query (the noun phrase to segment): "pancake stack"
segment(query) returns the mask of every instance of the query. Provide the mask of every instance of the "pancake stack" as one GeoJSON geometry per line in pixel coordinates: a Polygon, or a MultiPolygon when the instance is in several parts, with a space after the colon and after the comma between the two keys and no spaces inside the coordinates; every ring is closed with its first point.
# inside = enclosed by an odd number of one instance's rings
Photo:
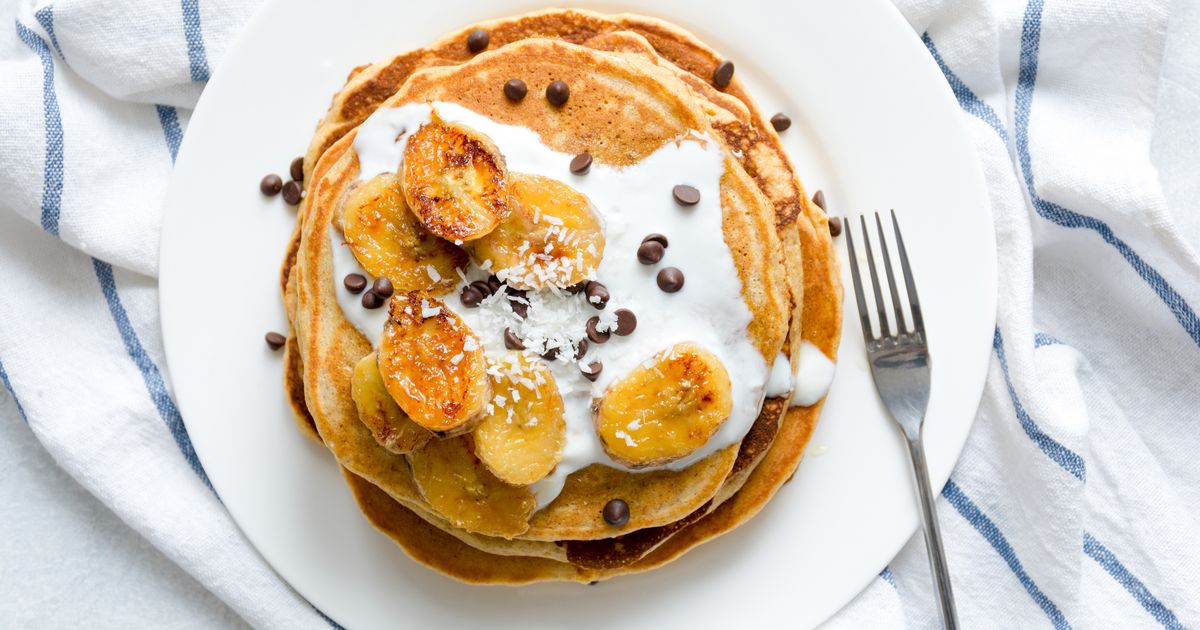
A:
{"type": "Polygon", "coordinates": [[[677,26],[646,17],[551,10],[474,25],[429,46],[354,70],[318,126],[304,159],[305,194],[280,275],[290,332],[285,348],[285,386],[302,433],[331,451],[367,519],[417,561],[462,581],[476,583],[589,582],[655,568],[750,519],[794,473],[822,406],[790,403],[804,343],[835,359],[840,323],[841,288],[825,212],[810,202],[773,130],[723,58],[677,26]],[[659,217],[677,233],[630,235],[633,228],[659,217]],[[671,164],[696,165],[689,173],[671,169],[671,164]]]}

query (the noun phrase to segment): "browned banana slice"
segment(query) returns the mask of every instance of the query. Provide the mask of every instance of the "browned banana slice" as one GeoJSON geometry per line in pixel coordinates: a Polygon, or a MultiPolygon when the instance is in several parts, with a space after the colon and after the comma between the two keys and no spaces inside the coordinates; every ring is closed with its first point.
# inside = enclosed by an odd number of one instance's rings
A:
{"type": "Polygon", "coordinates": [[[394,296],[389,304],[389,318],[385,325],[378,351],[379,370],[387,390],[402,410],[416,423],[443,436],[469,432],[482,417],[491,392],[482,345],[466,324],[439,300],[418,291],[394,296]]]}
{"type": "Polygon", "coordinates": [[[459,280],[456,269],[465,267],[467,258],[464,252],[453,244],[430,233],[410,210],[401,191],[399,180],[393,174],[381,174],[353,189],[344,202],[342,220],[344,237],[359,263],[373,277],[387,277],[398,291],[424,290],[436,295],[448,292],[459,280]]]}
{"type": "Polygon", "coordinates": [[[494,395],[487,414],[473,433],[475,453],[486,467],[500,479],[513,485],[529,485],[548,475],[561,460],[566,431],[563,402],[552,374],[541,362],[530,362],[514,353],[510,358],[493,363],[492,375],[494,395]]]}
{"type": "Polygon", "coordinates": [[[430,232],[447,240],[461,242],[479,238],[491,232],[509,213],[508,175],[503,156],[487,137],[461,124],[443,122],[435,114],[432,121],[423,125],[407,139],[404,151],[402,171],[404,193],[409,206],[430,232]]]}
{"type": "Polygon", "coordinates": [[[479,264],[491,259],[496,274],[511,285],[525,290],[548,286],[566,287],[579,283],[594,273],[601,260],[605,242],[603,225],[587,197],[564,183],[545,177],[511,172],[509,185],[511,213],[496,229],[473,244],[472,255],[479,264]]]}
{"type": "Polygon", "coordinates": [[[404,454],[421,447],[434,437],[431,432],[412,421],[396,403],[388,392],[378,369],[377,356],[373,353],[359,361],[355,368],[351,383],[351,393],[359,414],[360,420],[368,427],[379,444],[390,451],[400,454],[404,454]]]}
{"type": "Polygon", "coordinates": [[[661,465],[688,455],[704,445],[728,417],[732,408],[731,385],[728,372],[716,356],[690,343],[681,343],[655,356],[650,363],[642,365],[611,385],[598,405],[596,416],[597,429],[606,452],[616,461],[635,468],[661,465]]]}
{"type": "Polygon", "coordinates": [[[468,435],[433,441],[408,455],[414,480],[422,495],[434,510],[456,527],[473,533],[510,538],[524,533],[528,528],[528,521],[536,507],[536,499],[528,488],[506,484],[494,476],[481,464],[473,453],[468,435]]]}

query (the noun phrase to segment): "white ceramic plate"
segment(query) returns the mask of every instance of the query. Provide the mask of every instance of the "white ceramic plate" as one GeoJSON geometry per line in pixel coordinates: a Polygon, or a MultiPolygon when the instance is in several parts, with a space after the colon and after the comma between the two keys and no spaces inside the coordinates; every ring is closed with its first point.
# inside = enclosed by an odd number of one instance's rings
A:
{"type": "MultiPolygon", "coordinates": [[[[353,12],[344,3],[267,1],[229,52],[194,112],[176,167],[163,234],[161,298],[165,343],[175,393],[200,459],[228,509],[263,556],[311,603],[348,627],[598,627],[740,627],[751,618],[756,626],[814,626],[849,601],[889,561],[917,527],[916,503],[902,443],[873,392],[849,289],[838,374],[806,457],[793,480],[750,523],[658,570],[593,586],[554,584],[513,589],[464,586],[414,563],[362,518],[329,455],[297,434],[282,392],[280,354],[265,349],[263,333],[286,328],[278,291],[278,268],[295,213],[277,199],[265,200],[256,189],[266,172],[286,173],[290,158],[303,152],[315,124],[352,67],[421,45],[468,23],[542,8],[541,2],[521,0],[408,2],[369,0],[353,12]]],[[[765,112],[786,111],[796,123],[783,136],[809,190],[824,189],[835,214],[896,207],[904,229],[925,309],[934,367],[926,436],[933,485],[942,487],[966,439],[983,386],[993,334],[996,284],[994,235],[984,183],[951,91],[918,38],[887,1],[795,2],[688,0],[657,2],[597,1],[585,6],[611,12],[634,11],[669,19],[691,30],[732,60],[765,112]]]]}

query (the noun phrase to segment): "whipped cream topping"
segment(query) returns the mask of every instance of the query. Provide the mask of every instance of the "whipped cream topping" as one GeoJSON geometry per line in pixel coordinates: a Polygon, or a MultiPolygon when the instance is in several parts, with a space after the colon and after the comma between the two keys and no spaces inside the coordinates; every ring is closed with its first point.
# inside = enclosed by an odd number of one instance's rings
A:
{"type": "Polygon", "coordinates": [[[817,346],[806,340],[801,342],[801,347],[796,361],[797,365],[794,375],[791,363],[786,355],[781,352],[773,362],[765,391],[768,398],[790,396],[789,406],[811,406],[825,396],[832,382],[836,365],[817,346]]]}
{"type": "MultiPolygon", "coordinates": [[[[552,288],[527,292],[528,316],[525,320],[513,313],[506,296],[497,293],[476,308],[467,308],[457,294],[467,282],[486,278],[490,272],[472,262],[462,271],[455,291],[441,298],[479,337],[488,355],[498,357],[511,352],[504,347],[503,330],[509,326],[525,341],[529,355],[536,356],[547,347],[572,347],[585,337],[586,319],[599,314],[602,330],[613,325],[615,310],[626,307],[637,315],[637,329],[627,337],[612,335],[606,344],[591,344],[580,361],[563,351],[548,364],[563,400],[567,430],[562,460],[550,476],[532,485],[541,509],[560,493],[568,474],[595,463],[634,472],[683,469],[722,448],[737,443],[749,430],[769,389],[783,396],[776,383],[768,389],[768,377],[773,371],[752,343],[747,328],[753,317],[743,299],[734,259],[723,237],[720,185],[726,158],[718,144],[697,132],[661,147],[638,164],[621,168],[595,163],[585,176],[570,173],[571,155],[551,150],[528,128],[501,124],[455,104],[433,103],[379,109],[359,126],[353,145],[360,161],[360,180],[399,170],[406,136],[431,119],[433,109],[444,121],[464,124],[489,137],[504,156],[509,170],[540,175],[561,181],[586,195],[602,219],[606,236],[603,257],[593,279],[605,284],[611,295],[605,310],[595,310],[582,294],[574,295],[552,288]],[[633,471],[607,457],[595,429],[591,407],[612,382],[679,342],[691,342],[715,354],[725,366],[731,378],[733,407],[729,418],[702,448],[667,465],[633,471]],[[656,265],[639,264],[635,251],[649,233],[664,233],[671,242],[662,261],[656,265]],[[658,288],[654,274],[666,265],[680,268],[687,282],[681,291],[669,295],[658,288]],[[682,208],[672,198],[672,187],[684,183],[701,191],[699,204],[682,208]],[[594,361],[603,362],[603,371],[595,382],[585,379],[579,368],[594,361]]],[[[336,227],[330,226],[337,300],[351,324],[377,343],[387,317],[386,308],[368,310],[340,282],[349,272],[365,274],[336,227]]]]}

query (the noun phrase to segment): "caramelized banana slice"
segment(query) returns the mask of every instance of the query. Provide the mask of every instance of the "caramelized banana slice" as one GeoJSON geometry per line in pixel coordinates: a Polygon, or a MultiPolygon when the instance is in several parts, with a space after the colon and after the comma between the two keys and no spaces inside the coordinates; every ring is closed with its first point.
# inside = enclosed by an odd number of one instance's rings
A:
{"type": "Polygon", "coordinates": [[[488,413],[473,433],[475,454],[490,471],[503,481],[516,485],[529,485],[548,475],[561,460],[566,431],[563,402],[552,374],[543,364],[530,362],[515,353],[511,358],[494,363],[491,369],[494,396],[488,413]]]}
{"type": "Polygon", "coordinates": [[[412,421],[396,403],[388,392],[378,369],[377,358],[373,352],[358,362],[355,368],[351,383],[351,393],[359,414],[360,420],[368,427],[378,443],[388,450],[400,454],[404,454],[421,447],[434,437],[431,432],[412,421]]]}
{"type": "Polygon", "coordinates": [[[472,452],[468,435],[455,438],[431,441],[424,448],[414,451],[407,456],[411,467],[414,480],[421,494],[434,510],[456,527],[473,533],[510,538],[522,534],[528,529],[528,521],[536,506],[536,499],[528,488],[506,484],[494,476],[480,463],[472,452]]]}
{"type": "Polygon", "coordinates": [[[728,417],[732,408],[731,383],[725,368],[714,354],[688,343],[681,343],[655,356],[650,363],[641,365],[610,386],[597,408],[596,421],[598,432],[606,452],[616,461],[634,468],[661,465],[688,455],[704,445],[728,417]]]}
{"type": "Polygon", "coordinates": [[[464,252],[454,245],[431,234],[410,210],[401,191],[399,180],[393,174],[381,174],[358,186],[347,196],[343,208],[342,226],[345,239],[358,261],[368,273],[375,277],[387,277],[398,291],[424,290],[439,296],[451,290],[459,280],[455,269],[465,267],[467,258],[464,252]]]}
{"type": "Polygon", "coordinates": [[[470,431],[482,417],[491,392],[482,345],[466,324],[439,300],[417,291],[395,296],[389,304],[389,319],[385,325],[378,352],[378,367],[387,391],[400,407],[414,422],[442,436],[456,435],[470,431]]]}
{"type": "Polygon", "coordinates": [[[509,213],[508,174],[503,156],[487,137],[461,124],[443,122],[435,114],[432,121],[422,126],[407,139],[403,155],[403,185],[405,198],[415,214],[431,233],[451,241],[467,241],[479,238],[491,232],[509,213]]]}
{"type": "Polygon", "coordinates": [[[548,286],[567,287],[582,281],[594,273],[601,260],[605,242],[603,224],[586,196],[563,183],[546,177],[517,173],[510,173],[510,205],[513,211],[496,229],[473,244],[472,255],[477,262],[491,260],[498,276],[509,284],[525,290],[548,286]]]}

